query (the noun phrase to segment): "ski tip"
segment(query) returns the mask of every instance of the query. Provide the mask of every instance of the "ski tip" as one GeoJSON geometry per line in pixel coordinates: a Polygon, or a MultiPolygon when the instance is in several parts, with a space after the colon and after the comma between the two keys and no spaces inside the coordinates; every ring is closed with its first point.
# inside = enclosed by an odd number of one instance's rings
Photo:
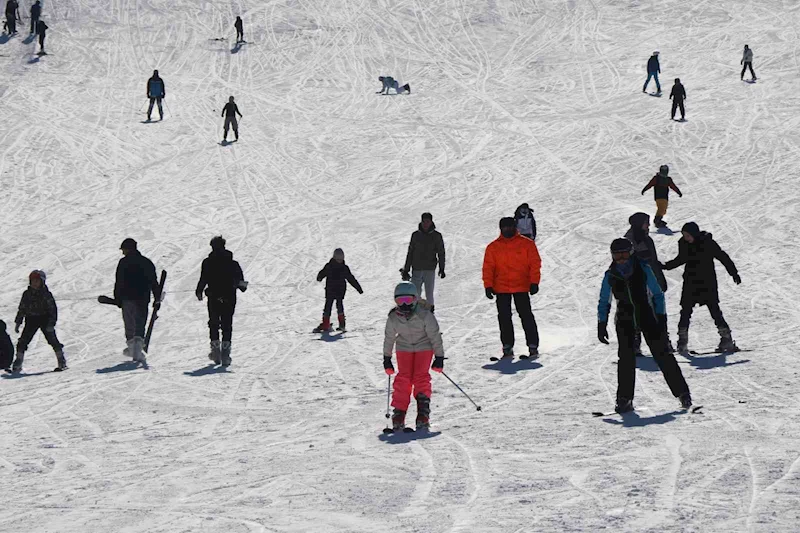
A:
{"type": "Polygon", "coordinates": [[[700,405],[692,407],[690,412],[693,413],[697,413],[701,411],[703,407],[702,405],[700,405]]]}
{"type": "Polygon", "coordinates": [[[606,415],[607,414],[602,412],[596,411],[594,412],[592,412],[592,416],[597,417],[602,417],[606,415]]]}

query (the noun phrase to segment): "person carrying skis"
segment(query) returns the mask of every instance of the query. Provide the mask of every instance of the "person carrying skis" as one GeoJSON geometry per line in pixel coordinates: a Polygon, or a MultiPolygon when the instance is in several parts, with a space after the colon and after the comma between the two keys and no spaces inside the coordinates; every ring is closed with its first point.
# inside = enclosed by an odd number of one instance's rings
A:
{"type": "Polygon", "coordinates": [[[236,44],[244,42],[243,29],[243,22],[240,16],[237,16],[234,25],[237,33],[236,44]]]}
{"type": "Polygon", "coordinates": [[[232,126],[237,142],[239,137],[238,132],[238,123],[236,117],[237,113],[241,118],[242,116],[237,107],[234,101],[234,97],[230,96],[227,104],[223,108],[221,116],[225,116],[223,142],[226,142],[229,129],[232,126]]]}
{"type": "Polygon", "coordinates": [[[514,218],[504,216],[499,223],[501,235],[487,246],[484,258],[482,274],[486,297],[490,299],[497,297],[496,302],[502,347],[504,357],[514,357],[513,348],[515,340],[511,306],[512,299],[522,322],[530,357],[535,359],[538,355],[539,335],[529,296],[538,293],[540,280],[541,260],[535,243],[519,234],[514,218]]]}
{"type": "Polygon", "coordinates": [[[39,20],[37,24],[37,28],[38,38],[40,46],[40,53],[45,54],[44,44],[46,35],[46,31],[48,28],[44,20],[39,20]]]}
{"type": "Polygon", "coordinates": [[[618,341],[618,386],[616,395],[615,412],[625,413],[633,410],[636,362],[634,351],[634,339],[637,331],[641,331],[673,395],[679,399],[682,408],[689,409],[692,404],[690,391],[674,356],[668,352],[666,336],[666,310],[664,297],[655,275],[648,264],[638,259],[633,253],[633,244],[626,239],[620,238],[614,240],[611,245],[612,262],[605,274],[602,282],[598,306],[598,340],[604,344],[609,344],[607,326],[613,297],[617,299],[615,325],[618,341]]]}
{"type": "Polygon", "coordinates": [[[404,267],[400,269],[401,276],[404,281],[410,280],[417,288],[417,292],[420,296],[424,284],[426,300],[430,307],[430,311],[434,312],[435,308],[434,289],[437,263],[439,277],[443,279],[446,277],[445,268],[445,248],[442,235],[436,229],[431,213],[422,213],[418,230],[413,232],[409,244],[404,267]]]}
{"type": "Polygon", "coordinates": [[[532,210],[527,203],[522,203],[516,210],[514,216],[517,225],[517,229],[521,235],[535,241],[536,237],[536,222],[532,210]]]}
{"type": "Polygon", "coordinates": [[[376,93],[389,95],[389,89],[394,89],[397,94],[402,94],[404,91],[410,94],[411,92],[410,86],[411,85],[407,84],[400,86],[399,82],[390,76],[379,76],[378,79],[382,84],[382,89],[376,93]]]}
{"type": "Polygon", "coordinates": [[[57,366],[54,371],[62,371],[68,368],[62,345],[58,340],[55,330],[58,316],[56,302],[46,283],[46,273],[41,270],[33,270],[29,276],[29,286],[24,292],[21,299],[15,321],[15,332],[18,332],[24,320],[25,325],[17,344],[16,355],[12,370],[14,372],[21,372],[26,350],[37,331],[41,330],[47,342],[54,350],[57,360],[57,366]]]}
{"type": "Polygon", "coordinates": [[[232,323],[236,304],[237,289],[243,292],[247,290],[248,283],[244,279],[243,272],[238,262],[233,259],[233,254],[225,248],[226,240],[221,236],[216,236],[209,241],[212,251],[202,262],[201,273],[196,289],[197,300],[202,301],[204,292],[208,299],[207,303],[209,320],[208,321],[211,350],[208,357],[216,364],[221,364],[224,368],[231,364],[232,323]],[[220,342],[220,329],[223,334],[220,342]]]}
{"type": "Polygon", "coordinates": [[[679,107],[681,114],[681,121],[685,121],[685,107],[684,102],[687,97],[685,89],[679,78],[675,78],[673,86],[670,95],[670,99],[672,100],[671,119],[674,120],[676,111],[679,107]]]}
{"type": "Polygon", "coordinates": [[[165,84],[163,80],[159,75],[158,70],[154,70],[153,75],[147,82],[147,96],[150,100],[147,115],[147,120],[150,122],[154,104],[157,104],[160,116],[159,120],[163,120],[163,116],[162,99],[166,96],[165,88],[165,84]]]}
{"type": "Polygon", "coordinates": [[[359,294],[363,294],[362,288],[345,262],[344,252],[341,248],[337,248],[329,262],[320,270],[317,276],[317,281],[326,280],[325,293],[325,303],[323,312],[322,321],[312,332],[316,333],[329,332],[331,328],[330,318],[334,302],[336,303],[338,318],[338,324],[337,331],[346,331],[346,321],[343,302],[348,282],[359,294]]]}
{"type": "Polygon", "coordinates": [[[123,255],[118,264],[116,271],[116,279],[114,289],[114,298],[122,311],[127,347],[122,353],[137,362],[146,363],[146,355],[143,350],[145,332],[148,316],[148,308],[151,292],[154,297],[153,309],[159,310],[161,297],[154,264],[138,251],[136,240],[127,237],[121,244],[120,249],[123,255]]]}
{"type": "Polygon", "coordinates": [[[9,372],[11,371],[14,355],[14,346],[12,341],[7,332],[7,326],[5,321],[0,320],[0,369],[9,372]]]}
{"type": "Polygon", "coordinates": [[[746,70],[749,68],[752,77],[752,81],[756,81],[757,79],[752,66],[753,56],[753,52],[746,43],[744,46],[744,50],[742,59],[740,63],[743,67],[740,77],[742,81],[746,70]]]}
{"type": "Polygon", "coordinates": [[[657,94],[661,95],[661,89],[658,75],[660,74],[659,53],[658,51],[654,51],[647,63],[647,78],[642,92],[647,92],[647,87],[651,79],[654,79],[657,87],[657,94]]]}
{"type": "Polygon", "coordinates": [[[402,431],[405,427],[405,419],[412,395],[417,401],[416,430],[424,430],[429,428],[430,402],[432,391],[429,369],[442,373],[444,365],[444,349],[438,321],[425,303],[419,300],[416,285],[405,280],[396,286],[394,292],[395,307],[390,311],[386,322],[383,352],[383,364],[386,374],[393,375],[395,371],[392,361],[392,350],[396,348],[398,371],[394,384],[391,404],[393,408],[392,425],[394,431],[402,431]]]}
{"type": "Polygon", "coordinates": [[[38,22],[41,15],[41,5],[40,0],[36,0],[36,2],[31,6],[30,13],[30,34],[35,34],[38,30],[38,22]]]}
{"type": "Polygon", "coordinates": [[[8,0],[5,12],[8,31],[9,35],[17,34],[16,24],[18,17],[18,4],[16,0],[8,0]]]}
{"type": "Polygon", "coordinates": [[[688,354],[688,331],[694,305],[707,306],[718,330],[720,341],[716,351],[724,353],[731,353],[739,350],[732,338],[732,334],[719,306],[718,286],[714,261],[715,259],[721,262],[737,286],[742,282],[735,265],[731,259],[712,238],[712,234],[700,230],[696,222],[687,222],[682,228],[682,237],[678,243],[678,255],[663,265],[663,270],[671,270],[685,264],[683,276],[684,281],[680,303],[681,307],[680,320],[678,326],[678,352],[684,355],[688,354]]]}
{"type": "Polygon", "coordinates": [[[663,219],[667,212],[669,203],[669,190],[671,189],[677,193],[682,198],[682,193],[669,175],[669,169],[668,165],[661,165],[659,171],[648,183],[641,191],[642,196],[649,188],[654,188],[654,197],[657,208],[654,223],[657,228],[663,228],[667,227],[667,223],[663,219]]]}

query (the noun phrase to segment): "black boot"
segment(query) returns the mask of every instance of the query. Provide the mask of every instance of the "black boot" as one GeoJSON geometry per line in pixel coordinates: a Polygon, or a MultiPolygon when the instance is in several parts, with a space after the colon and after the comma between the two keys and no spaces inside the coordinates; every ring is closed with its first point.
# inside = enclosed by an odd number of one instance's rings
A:
{"type": "Polygon", "coordinates": [[[430,401],[428,397],[421,393],[416,395],[417,405],[416,431],[429,429],[430,401]]]}
{"type": "Polygon", "coordinates": [[[406,412],[395,408],[393,412],[392,419],[392,426],[394,431],[397,432],[404,430],[405,426],[405,420],[406,412]]]}
{"type": "Polygon", "coordinates": [[[624,398],[617,398],[617,399],[614,411],[621,414],[633,411],[634,409],[632,402],[632,399],[624,398]]]}

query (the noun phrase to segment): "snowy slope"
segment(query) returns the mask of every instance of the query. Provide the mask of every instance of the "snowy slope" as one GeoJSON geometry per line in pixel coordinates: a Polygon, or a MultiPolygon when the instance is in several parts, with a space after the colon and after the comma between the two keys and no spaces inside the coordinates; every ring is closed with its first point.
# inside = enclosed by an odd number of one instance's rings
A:
{"type": "MultiPolygon", "coordinates": [[[[40,336],[29,350],[25,376],[0,380],[0,474],[3,484],[0,530],[36,532],[317,531],[521,532],[526,531],[796,531],[800,514],[800,403],[797,396],[798,284],[797,181],[800,145],[797,90],[799,5],[790,1],[388,0],[299,1],[44,0],[49,55],[36,60],[34,44],[1,39],[0,222],[0,318],[11,324],[30,269],[43,268],[60,307],[58,330],[72,368],[63,375],[49,373],[56,360],[40,336]],[[654,212],[652,195],[638,192],[661,163],[668,163],[684,197],[673,196],[667,218],[675,229],[693,218],[731,254],[745,282],[737,288],[719,267],[721,302],[739,345],[756,350],[725,357],[681,358],[681,367],[704,414],[682,415],[649,357],[637,375],[637,418],[593,419],[589,412],[614,406],[616,344],[601,346],[595,339],[596,301],[610,241],[623,233],[633,211],[654,212]],[[449,358],[445,370],[484,407],[480,414],[442,376],[434,376],[433,436],[400,444],[380,440],[387,386],[380,362],[383,325],[409,237],[423,211],[431,211],[448,247],[448,278],[438,281],[437,310],[449,358]],[[542,292],[533,299],[544,352],[538,363],[498,369],[487,362],[500,348],[494,304],[484,298],[479,274],[485,245],[497,235],[497,221],[525,200],[536,209],[543,266],[542,292]],[[121,366],[124,338],[119,312],[93,300],[112,289],[119,244],[128,235],[171,277],[147,370],[121,366]],[[205,305],[192,295],[210,237],[222,232],[252,285],[239,301],[234,327],[234,364],[226,374],[208,371],[205,305]],[[350,292],[345,303],[352,332],[330,343],[307,333],[319,321],[324,293],[314,276],[339,245],[366,293],[350,292]],[[669,100],[641,94],[645,63],[653,49],[660,49],[664,90],[679,76],[688,90],[688,123],[669,122],[669,100]],[[167,120],[144,125],[145,82],[156,67],[167,83],[167,120]],[[221,147],[221,105],[233,94],[243,114],[240,143],[221,147]],[[377,96],[379,73],[412,83],[412,96],[377,96]],[[737,80],[743,43],[754,48],[757,85],[737,80]],[[232,51],[233,19],[241,13],[249,44],[232,51]]],[[[710,348],[718,342],[711,318],[699,308],[690,333],[693,347],[710,348]]],[[[674,336],[681,271],[672,271],[667,302],[674,336]]],[[[677,236],[653,235],[663,259],[677,253],[677,236]]]]}

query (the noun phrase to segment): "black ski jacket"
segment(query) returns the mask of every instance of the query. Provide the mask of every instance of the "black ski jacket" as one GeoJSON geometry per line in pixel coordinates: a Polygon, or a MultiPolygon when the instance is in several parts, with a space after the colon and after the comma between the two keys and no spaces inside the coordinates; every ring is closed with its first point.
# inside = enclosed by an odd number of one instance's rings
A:
{"type": "Polygon", "coordinates": [[[200,278],[197,285],[196,294],[199,298],[204,292],[209,299],[217,299],[236,302],[236,289],[244,290],[239,285],[244,279],[242,270],[238,262],[234,260],[232,252],[225,250],[212,251],[202,263],[200,278]]]}
{"type": "Polygon", "coordinates": [[[653,239],[641,227],[631,227],[624,237],[631,241],[634,245],[635,254],[638,259],[647,263],[651,268],[663,292],[667,292],[667,282],[659,261],[656,248],[653,239]]]}
{"type": "Polygon", "coordinates": [[[29,286],[23,293],[15,320],[15,324],[22,324],[23,320],[29,317],[41,317],[48,316],[46,327],[55,327],[57,320],[57,307],[53,296],[46,285],[44,283],[40,289],[35,289],[29,286]]]}
{"type": "Polygon", "coordinates": [[[40,17],[41,11],[41,5],[39,4],[33,4],[30,10],[30,14],[32,19],[37,19],[40,17]]]}
{"type": "Polygon", "coordinates": [[[234,24],[235,29],[239,30],[238,31],[243,33],[243,22],[241,19],[237,19],[234,24]]]}
{"type": "Polygon", "coordinates": [[[654,197],[656,200],[661,199],[669,199],[669,190],[672,189],[682,197],[682,193],[680,190],[675,184],[671,177],[658,174],[654,175],[654,176],[642,190],[641,193],[643,194],[651,188],[654,188],[654,197]]]}
{"type": "Polygon", "coordinates": [[[359,293],[363,293],[363,290],[349,268],[344,262],[340,263],[334,259],[331,259],[318,274],[317,281],[321,281],[326,278],[326,296],[330,296],[340,298],[344,298],[346,291],[348,281],[359,293]]]}
{"type": "Polygon", "coordinates": [[[0,320],[0,368],[5,369],[10,368],[13,362],[15,352],[13,343],[7,332],[7,327],[4,321],[0,320]]]}
{"type": "Polygon", "coordinates": [[[647,65],[647,71],[649,74],[656,73],[660,73],[660,66],[658,56],[653,55],[649,59],[647,65]]]}
{"type": "Polygon", "coordinates": [[[240,117],[242,116],[238,109],[238,106],[234,103],[229,102],[224,106],[223,111],[221,116],[225,116],[229,118],[234,117],[237,113],[240,117]]]}
{"type": "Polygon", "coordinates": [[[678,102],[682,101],[686,99],[686,92],[684,87],[681,83],[677,83],[673,85],[671,92],[670,98],[678,102]]]}
{"type": "Polygon", "coordinates": [[[671,270],[685,264],[683,276],[684,281],[681,298],[681,306],[705,305],[719,302],[717,278],[715,268],[714,259],[719,260],[725,267],[728,273],[732,276],[737,274],[736,266],[728,255],[719,246],[713,239],[711,233],[701,232],[691,245],[683,237],[679,241],[679,249],[678,256],[664,264],[664,270],[671,270]]]}
{"type": "Polygon", "coordinates": [[[145,301],[149,302],[151,292],[158,300],[158,282],[154,264],[137,250],[132,252],[120,259],[116,272],[116,281],[114,289],[114,298],[120,303],[125,300],[145,301]]]}
{"type": "Polygon", "coordinates": [[[36,28],[37,32],[41,39],[44,39],[46,35],[46,30],[49,29],[45,22],[41,20],[37,22],[36,28]]]}
{"type": "Polygon", "coordinates": [[[408,271],[412,268],[415,270],[435,270],[438,262],[440,272],[445,270],[445,249],[442,236],[435,228],[435,224],[432,223],[429,231],[425,232],[422,228],[422,224],[420,223],[417,231],[413,232],[409,245],[404,270],[408,271]]]}

